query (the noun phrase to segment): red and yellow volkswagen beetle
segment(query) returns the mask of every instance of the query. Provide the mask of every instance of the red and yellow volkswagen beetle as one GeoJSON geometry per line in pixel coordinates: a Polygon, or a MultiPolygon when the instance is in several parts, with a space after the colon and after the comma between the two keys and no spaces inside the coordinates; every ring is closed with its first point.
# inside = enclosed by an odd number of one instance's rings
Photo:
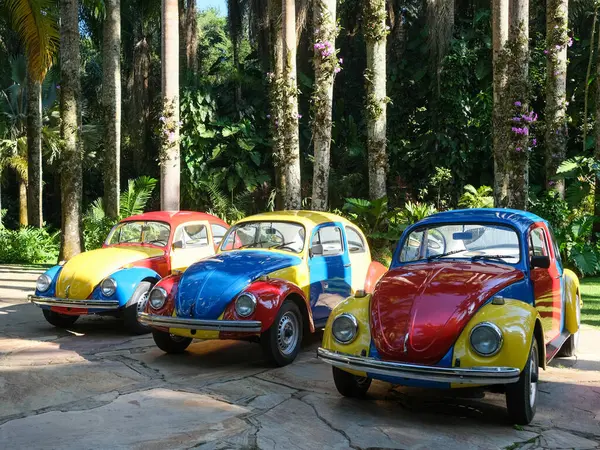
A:
{"type": "Polygon", "coordinates": [[[536,412],[539,370],[557,355],[572,356],[576,350],[579,331],[581,301],[578,277],[571,271],[563,268],[557,246],[548,223],[536,215],[522,211],[499,209],[473,209],[440,213],[426,218],[405,230],[396,249],[390,269],[379,281],[372,295],[361,293],[344,301],[332,311],[317,357],[333,366],[333,378],[338,391],[345,396],[364,396],[373,378],[408,386],[445,388],[494,385],[505,392],[508,412],[515,424],[528,424],[536,412]]]}

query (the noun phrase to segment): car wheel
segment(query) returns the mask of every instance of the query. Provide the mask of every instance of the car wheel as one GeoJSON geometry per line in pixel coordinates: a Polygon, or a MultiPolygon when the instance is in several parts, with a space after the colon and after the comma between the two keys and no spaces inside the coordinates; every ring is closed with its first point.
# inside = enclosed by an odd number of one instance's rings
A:
{"type": "Polygon", "coordinates": [[[580,302],[579,295],[577,295],[576,300],[577,304],[576,307],[576,311],[578,328],[577,332],[569,336],[561,348],[556,357],[569,357],[574,356],[577,350],[579,341],[580,331],[580,313],[581,315],[580,306],[580,302]]]}
{"type": "Polygon", "coordinates": [[[538,341],[533,336],[533,340],[529,356],[518,382],[506,385],[506,400],[508,413],[510,418],[515,424],[522,425],[529,424],[532,420],[536,411],[538,387],[539,365],[538,341]]]}
{"type": "Polygon", "coordinates": [[[294,361],[300,351],[303,334],[303,326],[302,315],[297,305],[292,300],[285,300],[282,305],[271,327],[261,335],[261,344],[266,357],[272,362],[278,366],[284,366],[294,361]]]}
{"type": "Polygon", "coordinates": [[[183,353],[192,342],[192,338],[177,336],[163,331],[153,330],[152,332],[154,340],[157,346],[166,353],[171,354],[176,354],[183,353]]]}
{"type": "Polygon", "coordinates": [[[137,317],[138,311],[143,311],[147,302],[149,293],[153,286],[152,282],[146,281],[142,281],[138,286],[124,309],[124,319],[125,325],[130,332],[137,334],[143,334],[151,332],[151,328],[138,322],[137,317]]]}
{"type": "Polygon", "coordinates": [[[66,315],[55,312],[47,309],[43,309],[42,311],[45,318],[50,324],[56,327],[61,328],[67,328],[71,326],[76,322],[80,315],[66,315]]]}
{"type": "Polygon", "coordinates": [[[370,377],[359,377],[336,367],[332,367],[334,383],[337,389],[340,394],[346,397],[359,398],[364,398],[371,384],[372,380],[370,377]]]}

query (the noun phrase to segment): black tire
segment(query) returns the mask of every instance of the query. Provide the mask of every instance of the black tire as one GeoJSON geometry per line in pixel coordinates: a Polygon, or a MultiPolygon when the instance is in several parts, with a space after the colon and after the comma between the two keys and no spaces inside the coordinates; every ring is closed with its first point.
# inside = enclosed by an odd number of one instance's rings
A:
{"type": "Polygon", "coordinates": [[[276,317],[270,328],[261,335],[261,344],[264,353],[267,359],[274,364],[280,367],[287,365],[294,361],[300,351],[303,335],[303,317],[297,305],[291,300],[285,300],[280,308],[276,317]]]}
{"type": "Polygon", "coordinates": [[[576,312],[577,316],[578,330],[575,334],[570,335],[567,339],[563,344],[556,357],[571,357],[575,355],[577,350],[579,340],[580,330],[579,331],[580,323],[580,307],[579,296],[576,297],[577,307],[576,312]]]}
{"type": "Polygon", "coordinates": [[[539,361],[538,344],[534,336],[528,359],[522,372],[518,382],[506,385],[506,399],[508,414],[512,422],[519,425],[528,425],[532,420],[536,411],[538,392],[539,361]]]}
{"type": "Polygon", "coordinates": [[[42,311],[45,318],[50,324],[56,327],[61,328],[67,328],[73,325],[77,320],[81,316],[77,315],[66,315],[55,312],[47,309],[43,309],[42,311]]]}
{"type": "Polygon", "coordinates": [[[147,301],[148,295],[153,286],[153,283],[146,281],[141,281],[125,307],[123,315],[126,328],[131,332],[135,334],[143,334],[151,332],[151,328],[138,322],[137,317],[138,311],[143,309],[147,301]]]}
{"type": "Polygon", "coordinates": [[[357,398],[364,398],[368,391],[372,381],[371,377],[359,377],[336,367],[332,367],[334,383],[337,389],[340,394],[346,397],[357,398]]]}
{"type": "Polygon", "coordinates": [[[166,332],[155,330],[152,331],[154,340],[157,346],[166,353],[171,354],[178,354],[183,353],[192,342],[192,338],[176,336],[166,332]]]}

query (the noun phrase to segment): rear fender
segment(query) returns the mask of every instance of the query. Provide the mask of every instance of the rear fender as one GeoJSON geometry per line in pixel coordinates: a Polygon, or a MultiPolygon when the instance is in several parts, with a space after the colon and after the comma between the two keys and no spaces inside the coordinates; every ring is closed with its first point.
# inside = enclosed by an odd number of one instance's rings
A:
{"type": "Polygon", "coordinates": [[[375,286],[381,277],[387,272],[387,268],[382,264],[376,261],[372,261],[369,266],[367,274],[365,281],[365,287],[364,289],[366,293],[373,293],[375,286]]]}
{"type": "MultiPolygon", "coordinates": [[[[294,301],[298,306],[303,314],[305,325],[308,325],[306,331],[313,333],[315,329],[311,309],[304,293],[299,287],[288,281],[280,279],[267,279],[254,281],[245,289],[242,292],[252,293],[257,299],[257,304],[255,312],[248,317],[240,317],[235,310],[235,297],[229,304],[225,310],[222,318],[225,320],[259,320],[262,324],[261,332],[265,331],[271,327],[283,302],[288,298],[294,301]]],[[[221,333],[220,337],[224,339],[236,338],[230,333],[221,333]]]]}
{"type": "Polygon", "coordinates": [[[577,317],[577,299],[579,296],[579,307],[582,307],[582,300],[580,295],[579,282],[577,275],[573,272],[571,270],[565,269],[564,273],[565,285],[565,329],[571,334],[576,333],[579,329],[579,323],[577,317]]]}
{"type": "Polygon", "coordinates": [[[156,272],[148,268],[138,267],[130,267],[132,268],[122,269],[110,275],[116,282],[117,286],[116,292],[111,296],[108,297],[103,295],[100,288],[100,285],[96,286],[92,293],[91,298],[93,299],[110,300],[118,300],[120,305],[121,306],[125,306],[131,298],[136,289],[141,281],[147,280],[156,283],[161,279],[160,275],[156,272]]]}

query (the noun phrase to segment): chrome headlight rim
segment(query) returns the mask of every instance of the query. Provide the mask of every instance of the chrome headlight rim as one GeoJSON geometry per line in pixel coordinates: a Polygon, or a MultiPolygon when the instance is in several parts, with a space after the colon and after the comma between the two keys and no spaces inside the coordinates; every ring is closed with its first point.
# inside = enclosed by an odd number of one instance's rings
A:
{"type": "Polygon", "coordinates": [[[117,282],[113,278],[109,277],[103,280],[100,285],[100,289],[103,296],[108,297],[110,297],[114,295],[116,291],[117,287],[117,282]]]}
{"type": "Polygon", "coordinates": [[[149,292],[147,303],[149,303],[151,307],[156,310],[160,309],[165,305],[168,295],[167,291],[161,287],[155,287],[149,292]],[[161,295],[158,299],[152,295],[156,293],[161,295]]]}
{"type": "Polygon", "coordinates": [[[499,353],[502,348],[503,344],[503,334],[501,330],[498,326],[493,323],[489,322],[481,322],[473,327],[471,331],[470,330],[469,341],[470,345],[474,352],[481,356],[486,357],[490,357],[494,356],[499,353]],[[474,345],[473,340],[473,336],[476,331],[481,328],[487,328],[493,331],[496,336],[497,340],[497,345],[493,352],[486,353],[482,352],[474,345]]]}
{"type": "Polygon", "coordinates": [[[234,307],[237,315],[244,318],[251,316],[256,310],[257,302],[257,297],[253,294],[249,292],[243,292],[238,295],[235,301],[234,307]],[[249,298],[252,305],[248,313],[241,313],[238,307],[238,303],[243,296],[249,298]]]}
{"type": "Polygon", "coordinates": [[[351,314],[347,313],[342,313],[336,317],[332,322],[331,329],[331,333],[335,341],[343,345],[347,345],[351,343],[355,340],[358,335],[358,322],[355,316],[351,314]],[[354,332],[350,339],[344,340],[339,338],[334,331],[334,326],[336,321],[341,319],[346,319],[350,321],[354,328],[354,332]]]}
{"type": "Polygon", "coordinates": [[[50,288],[52,284],[52,279],[46,274],[41,274],[36,281],[36,289],[40,292],[47,292],[50,288]],[[44,285],[40,285],[40,283],[41,279],[42,280],[46,281],[44,285]]]}

